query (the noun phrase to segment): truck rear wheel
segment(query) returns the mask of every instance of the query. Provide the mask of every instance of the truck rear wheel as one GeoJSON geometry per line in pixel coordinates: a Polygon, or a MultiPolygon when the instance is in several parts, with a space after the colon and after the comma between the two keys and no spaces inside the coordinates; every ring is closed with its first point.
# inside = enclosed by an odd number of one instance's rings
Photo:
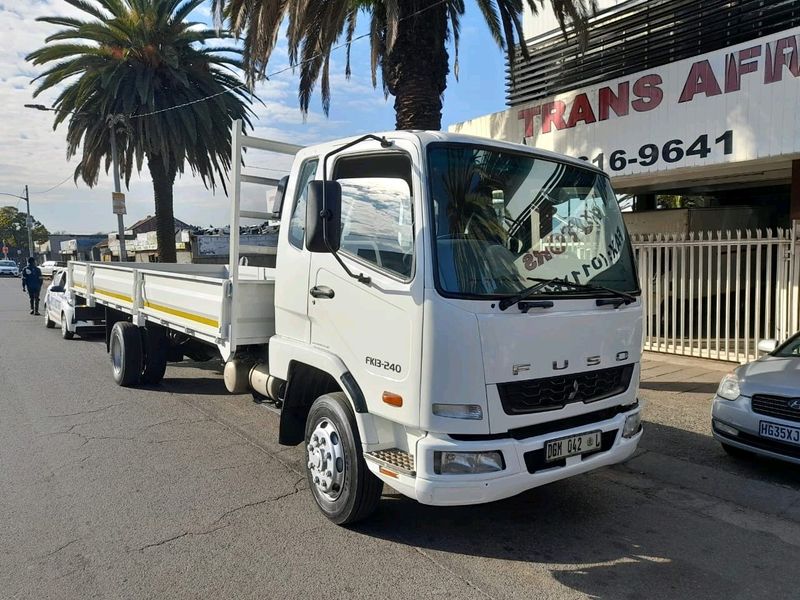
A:
{"type": "Polygon", "coordinates": [[[306,424],[306,444],[307,474],[310,488],[317,504],[326,517],[338,525],[349,525],[369,517],[377,507],[384,484],[369,471],[362,454],[362,448],[354,415],[344,393],[338,392],[320,396],[311,407],[306,424]]]}
{"type": "Polygon", "coordinates": [[[144,354],[141,378],[142,383],[154,385],[160,382],[163,378],[166,370],[168,343],[164,330],[159,327],[149,327],[142,330],[142,338],[144,354]]]}
{"type": "Polygon", "coordinates": [[[142,371],[142,337],[137,326],[127,321],[121,321],[114,324],[110,337],[109,350],[111,358],[113,376],[116,383],[121,386],[128,387],[139,383],[142,371]]]}

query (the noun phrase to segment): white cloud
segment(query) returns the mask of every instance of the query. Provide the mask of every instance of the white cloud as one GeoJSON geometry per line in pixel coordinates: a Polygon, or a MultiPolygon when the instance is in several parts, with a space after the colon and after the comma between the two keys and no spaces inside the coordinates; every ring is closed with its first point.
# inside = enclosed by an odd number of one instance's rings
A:
{"type": "MultiPolygon", "coordinates": [[[[111,177],[102,174],[96,188],[90,189],[81,183],[76,187],[71,180],[46,195],[40,193],[71,174],[77,161],[66,161],[65,124],[53,131],[51,114],[24,108],[25,103],[52,104],[57,92],[50,91],[34,99],[30,80],[42,71],[24,60],[27,54],[43,45],[45,37],[59,28],[35,21],[36,17],[56,15],[85,16],[80,11],[60,0],[0,0],[0,111],[0,191],[21,194],[25,184],[30,186],[32,213],[51,230],[67,230],[77,233],[115,230],[116,220],[110,209],[111,177]]],[[[394,118],[391,102],[385,102],[381,90],[372,90],[369,73],[368,43],[354,44],[352,61],[355,74],[351,80],[344,79],[344,54],[335,62],[332,77],[333,95],[330,120],[322,115],[317,95],[314,99],[312,109],[305,119],[299,110],[297,98],[297,74],[288,71],[259,84],[256,90],[265,105],[255,104],[255,135],[305,144],[346,136],[359,131],[388,129],[393,126],[394,118]]],[[[205,189],[201,182],[187,174],[175,185],[175,214],[179,219],[200,225],[228,223],[227,199],[220,188],[214,193],[205,189]]],[[[153,212],[152,192],[146,168],[140,177],[133,176],[127,198],[128,223],[153,212]]],[[[247,163],[264,168],[289,169],[286,157],[257,158],[251,153],[247,163]]],[[[274,72],[288,66],[285,41],[282,36],[269,71],[274,72]]],[[[245,204],[265,202],[265,191],[245,189],[245,204]]],[[[193,19],[211,24],[210,1],[192,15],[193,19]]]]}

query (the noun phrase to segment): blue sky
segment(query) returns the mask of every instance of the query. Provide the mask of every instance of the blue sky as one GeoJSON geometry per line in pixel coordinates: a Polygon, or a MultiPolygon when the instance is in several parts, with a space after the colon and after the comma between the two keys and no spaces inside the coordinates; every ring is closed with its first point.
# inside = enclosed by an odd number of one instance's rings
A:
{"type": "MultiPolygon", "coordinates": [[[[0,192],[22,194],[24,184],[30,187],[32,214],[50,230],[77,233],[107,232],[116,229],[116,218],[111,212],[111,177],[104,174],[94,188],[72,183],[71,176],[78,159],[66,162],[65,126],[52,131],[52,115],[24,108],[25,103],[51,104],[55,94],[46,94],[34,100],[31,80],[39,71],[24,61],[25,54],[43,45],[45,37],[58,28],[34,20],[40,16],[78,13],[62,0],[0,0],[0,125],[0,192]],[[43,193],[68,177],[68,181],[48,192],[43,193]]],[[[369,70],[369,42],[365,39],[354,44],[352,52],[353,76],[349,81],[344,78],[344,50],[335,53],[332,72],[332,100],[329,118],[323,117],[317,96],[305,122],[297,106],[297,78],[289,71],[258,86],[257,92],[266,105],[257,108],[256,135],[303,144],[307,144],[368,131],[394,129],[393,99],[384,100],[383,93],[372,88],[369,70]]],[[[504,108],[504,55],[490,37],[474,4],[468,1],[460,47],[460,79],[457,83],[451,73],[444,99],[443,126],[504,108]]],[[[227,199],[219,189],[214,195],[188,173],[175,184],[175,216],[187,222],[202,226],[227,224],[227,199]]],[[[139,176],[133,176],[127,195],[126,225],[154,212],[151,183],[146,170],[139,176]]],[[[279,175],[289,164],[282,157],[263,155],[250,163],[279,175]]],[[[285,44],[281,42],[270,66],[270,71],[286,66],[285,44]]],[[[265,202],[262,189],[248,189],[246,202],[254,206],[265,202]]],[[[194,14],[194,20],[210,22],[210,0],[194,14]]],[[[16,199],[0,195],[0,205],[18,206],[16,199]]],[[[369,22],[364,18],[361,29],[369,22]]]]}

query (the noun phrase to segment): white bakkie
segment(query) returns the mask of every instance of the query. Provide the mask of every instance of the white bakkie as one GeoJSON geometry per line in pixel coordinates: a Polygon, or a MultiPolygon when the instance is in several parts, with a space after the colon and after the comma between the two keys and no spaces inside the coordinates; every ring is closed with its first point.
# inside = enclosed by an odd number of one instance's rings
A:
{"type": "Polygon", "coordinates": [[[231,260],[227,265],[133,265],[70,262],[68,291],[106,309],[107,338],[115,380],[122,385],[153,384],[162,379],[168,359],[223,357],[227,389],[235,393],[247,392],[280,408],[280,443],[305,446],[310,488],[323,514],[342,525],[367,517],[378,504],[383,483],[425,504],[460,505],[495,501],[553,481],[625,460],[634,452],[641,435],[638,393],[642,308],[630,242],[608,176],[584,162],[525,146],[440,132],[403,131],[359,137],[305,148],[244,136],[237,121],[233,135],[231,202],[231,260]],[[244,148],[296,154],[290,175],[278,186],[275,213],[240,210],[241,185],[279,183],[244,171],[240,159],[244,148]],[[244,266],[238,257],[258,250],[239,246],[239,219],[281,219],[275,268],[244,266]]]}

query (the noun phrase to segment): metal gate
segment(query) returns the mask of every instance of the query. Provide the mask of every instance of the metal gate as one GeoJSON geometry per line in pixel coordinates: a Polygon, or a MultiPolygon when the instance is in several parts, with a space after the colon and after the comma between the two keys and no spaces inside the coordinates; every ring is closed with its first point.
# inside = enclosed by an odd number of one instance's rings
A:
{"type": "Polygon", "coordinates": [[[798,296],[800,292],[800,262],[798,254],[798,235],[800,228],[795,224],[794,229],[712,232],[693,234],[660,234],[633,236],[632,241],[637,261],[642,292],[644,314],[643,341],[645,350],[701,357],[727,361],[746,362],[758,356],[756,347],[759,340],[771,338],[784,340],[797,330],[799,325],[798,296]]]}

